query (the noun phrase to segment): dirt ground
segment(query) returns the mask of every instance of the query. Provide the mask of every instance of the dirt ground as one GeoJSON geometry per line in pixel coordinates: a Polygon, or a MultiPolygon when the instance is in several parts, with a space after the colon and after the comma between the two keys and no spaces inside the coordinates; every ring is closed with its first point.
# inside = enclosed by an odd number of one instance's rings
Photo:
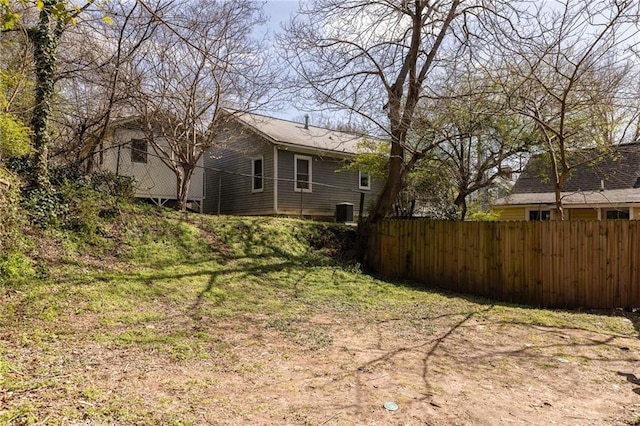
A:
{"type": "MultiPolygon", "coordinates": [[[[32,365],[12,374],[33,374],[34,385],[26,389],[0,393],[0,405],[16,407],[29,401],[38,406],[38,424],[174,424],[221,425],[626,425],[640,423],[640,341],[636,335],[601,334],[579,329],[565,329],[506,323],[488,307],[482,315],[462,314],[409,322],[400,318],[371,321],[353,315],[312,317],[311,321],[281,325],[260,317],[230,318],[215,324],[199,324],[200,332],[212,333],[211,345],[203,350],[209,355],[177,361],[139,347],[127,348],[92,340],[65,352],[64,341],[51,341],[45,348],[33,351],[27,346],[3,349],[6,360],[31,359],[32,365]],[[397,412],[383,408],[385,401],[397,404],[397,412]]],[[[152,327],[191,326],[192,319],[184,316],[152,327]]],[[[93,327],[90,317],[81,322],[88,331],[93,327]]]]}

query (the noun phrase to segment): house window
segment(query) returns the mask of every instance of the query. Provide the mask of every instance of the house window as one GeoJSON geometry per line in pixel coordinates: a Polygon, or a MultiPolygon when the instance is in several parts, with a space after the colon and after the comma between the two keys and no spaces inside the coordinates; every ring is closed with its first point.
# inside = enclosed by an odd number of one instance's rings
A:
{"type": "Polygon", "coordinates": [[[294,158],[294,177],[295,175],[294,190],[297,192],[312,192],[312,164],[311,157],[295,155],[294,158]]]}
{"type": "Polygon", "coordinates": [[[261,157],[252,159],[252,192],[263,192],[263,178],[264,174],[263,165],[263,157],[261,157]]]}
{"type": "Polygon", "coordinates": [[[605,211],[606,217],[606,219],[611,220],[629,220],[630,218],[629,208],[620,208],[618,209],[613,209],[607,210],[605,211]]]}
{"type": "Polygon", "coordinates": [[[550,210],[533,210],[529,211],[529,220],[532,221],[549,221],[551,218],[551,214],[550,210]]]}
{"type": "Polygon", "coordinates": [[[130,141],[131,145],[131,163],[147,163],[147,141],[143,139],[133,139],[130,141]]]}
{"type": "Polygon", "coordinates": [[[363,189],[368,190],[370,189],[370,174],[361,170],[359,172],[359,189],[363,189]]]}

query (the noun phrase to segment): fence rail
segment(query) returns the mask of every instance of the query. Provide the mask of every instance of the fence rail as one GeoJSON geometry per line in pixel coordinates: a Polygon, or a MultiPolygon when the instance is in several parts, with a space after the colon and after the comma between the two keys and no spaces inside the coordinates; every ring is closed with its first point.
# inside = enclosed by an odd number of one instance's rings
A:
{"type": "Polygon", "coordinates": [[[375,242],[370,248],[369,258],[382,275],[410,279],[452,291],[483,296],[499,300],[536,306],[601,308],[640,307],[640,221],[561,221],[539,222],[457,222],[418,220],[388,220],[377,225],[375,242]]]}

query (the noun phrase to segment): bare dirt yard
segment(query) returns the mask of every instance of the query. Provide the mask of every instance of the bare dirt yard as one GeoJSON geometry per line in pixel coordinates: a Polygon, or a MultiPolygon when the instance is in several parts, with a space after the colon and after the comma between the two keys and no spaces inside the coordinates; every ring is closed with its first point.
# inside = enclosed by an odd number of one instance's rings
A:
{"type": "MultiPolygon", "coordinates": [[[[640,340],[624,330],[627,319],[619,316],[620,332],[600,332],[574,328],[520,324],[486,305],[478,312],[461,312],[418,320],[361,318],[357,315],[316,315],[304,321],[292,319],[273,324],[267,316],[243,316],[199,325],[178,313],[150,327],[192,327],[209,336],[201,354],[182,360],[152,350],[88,341],[70,348],[64,338],[50,341],[36,349],[5,328],[0,334],[5,360],[22,367],[4,370],[5,381],[21,379],[24,386],[0,391],[1,406],[14,416],[3,418],[7,424],[70,424],[335,425],[630,425],[640,419],[640,340]],[[385,401],[397,404],[397,412],[383,408],[385,401]]],[[[95,318],[87,317],[78,322],[86,329],[68,329],[68,333],[90,333],[95,318]]]]}

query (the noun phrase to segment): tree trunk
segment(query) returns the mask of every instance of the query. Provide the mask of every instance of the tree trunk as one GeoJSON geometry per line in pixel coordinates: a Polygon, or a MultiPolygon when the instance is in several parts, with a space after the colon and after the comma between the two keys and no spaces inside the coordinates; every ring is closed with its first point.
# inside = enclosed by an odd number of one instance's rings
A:
{"type": "Polygon", "coordinates": [[[396,200],[401,190],[406,178],[407,171],[404,165],[404,150],[399,142],[392,142],[390,153],[389,166],[389,173],[384,186],[376,202],[367,222],[373,224],[379,223],[382,220],[392,211],[393,204],[396,200]]]}
{"type": "Polygon", "coordinates": [[[32,179],[36,186],[44,189],[50,186],[48,171],[48,151],[51,140],[49,133],[49,119],[51,115],[52,101],[54,90],[56,66],[56,53],[58,37],[55,31],[51,28],[52,22],[51,11],[59,0],[45,0],[43,7],[40,12],[38,25],[28,30],[28,36],[33,46],[36,78],[35,97],[35,105],[31,124],[35,153],[33,158],[34,162],[32,166],[32,179]]]}
{"type": "Polygon", "coordinates": [[[366,267],[371,267],[375,264],[375,260],[368,257],[376,245],[376,225],[380,222],[392,211],[394,202],[395,202],[406,180],[407,170],[404,163],[404,150],[399,142],[393,142],[390,151],[391,155],[389,161],[389,173],[383,188],[365,225],[362,230],[361,241],[366,242],[361,247],[360,262],[366,267]]]}
{"type": "Polygon", "coordinates": [[[562,188],[560,184],[556,184],[554,192],[555,192],[555,203],[557,212],[557,216],[556,220],[565,220],[564,211],[562,200],[561,192],[562,188]]]}
{"type": "Polygon", "coordinates": [[[179,173],[176,173],[177,181],[177,204],[176,208],[181,211],[185,211],[187,206],[192,178],[194,169],[190,167],[187,167],[182,169],[179,173]]]}
{"type": "Polygon", "coordinates": [[[460,210],[460,221],[464,221],[466,217],[467,211],[466,194],[462,193],[459,193],[456,198],[454,202],[454,203],[460,210]]]}

